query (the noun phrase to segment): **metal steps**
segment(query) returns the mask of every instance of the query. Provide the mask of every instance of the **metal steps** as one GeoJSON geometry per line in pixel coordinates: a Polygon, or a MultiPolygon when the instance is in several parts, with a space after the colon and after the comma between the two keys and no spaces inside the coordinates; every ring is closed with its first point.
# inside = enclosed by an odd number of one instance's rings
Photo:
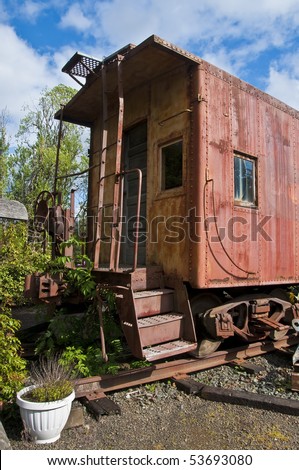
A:
{"type": "Polygon", "coordinates": [[[197,343],[192,342],[184,340],[176,340],[170,342],[150,347],[144,349],[144,356],[146,360],[150,361],[154,361],[168,357],[193,351],[197,347],[197,343]]]}
{"type": "Polygon", "coordinates": [[[197,346],[197,340],[187,290],[181,279],[174,278],[170,280],[165,278],[160,266],[146,266],[131,272],[125,270],[114,272],[102,269],[94,270],[95,277],[98,282],[111,288],[116,294],[118,310],[122,329],[129,347],[133,355],[142,360],[153,361],[193,351],[197,346]]]}
{"type": "Polygon", "coordinates": [[[171,289],[154,289],[134,293],[134,297],[136,313],[138,318],[146,317],[162,313],[171,312],[174,308],[174,291],[171,289]]]}
{"type": "Polygon", "coordinates": [[[147,346],[166,342],[175,339],[181,338],[183,334],[183,315],[175,313],[169,313],[167,314],[157,315],[144,318],[138,320],[138,326],[142,345],[147,346]]]}
{"type": "Polygon", "coordinates": [[[141,348],[140,357],[149,361],[156,360],[180,354],[194,350],[197,345],[194,330],[192,316],[190,308],[182,311],[178,307],[177,294],[176,289],[162,288],[133,292],[133,298],[137,331],[138,333],[138,342],[141,348]]]}

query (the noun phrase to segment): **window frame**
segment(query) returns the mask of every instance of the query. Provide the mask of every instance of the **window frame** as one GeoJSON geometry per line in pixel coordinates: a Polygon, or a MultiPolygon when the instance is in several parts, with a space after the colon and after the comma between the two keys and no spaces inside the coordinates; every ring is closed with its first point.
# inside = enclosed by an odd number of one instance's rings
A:
{"type": "Polygon", "coordinates": [[[170,191],[177,191],[183,188],[184,182],[184,157],[183,159],[184,146],[183,137],[179,137],[174,140],[166,142],[159,146],[160,173],[160,192],[163,193],[170,191]],[[178,143],[182,144],[181,145],[181,180],[179,185],[177,185],[166,188],[165,167],[165,157],[163,154],[163,149],[170,147],[175,144],[177,144],[178,143]]]}
{"type": "MultiPolygon", "coordinates": [[[[233,164],[233,176],[234,186],[233,184],[234,190],[233,194],[234,196],[234,205],[239,207],[252,208],[256,208],[258,204],[257,195],[257,158],[252,156],[234,151],[233,156],[234,157],[233,164]],[[236,197],[236,159],[243,161],[252,163],[252,197],[249,199],[244,198],[246,197],[238,198],[236,197]]],[[[245,188],[244,192],[248,192],[248,189],[245,188]]],[[[241,172],[240,174],[240,180],[242,179],[241,172]]],[[[238,186],[241,187],[241,185],[238,186]]]]}

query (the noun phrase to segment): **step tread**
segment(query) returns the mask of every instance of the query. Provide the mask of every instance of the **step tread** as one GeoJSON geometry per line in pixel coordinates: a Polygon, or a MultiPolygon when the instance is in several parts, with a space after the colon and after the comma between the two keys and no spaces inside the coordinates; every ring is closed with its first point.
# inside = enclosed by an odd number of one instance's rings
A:
{"type": "Polygon", "coordinates": [[[134,298],[136,299],[148,297],[159,296],[170,294],[172,294],[175,292],[171,289],[154,289],[152,290],[147,290],[134,292],[134,298]]]}
{"type": "Polygon", "coordinates": [[[157,360],[157,359],[177,354],[183,353],[194,350],[197,346],[197,344],[186,340],[180,339],[172,341],[145,348],[143,350],[144,355],[147,360],[157,360]]]}
{"type": "Polygon", "coordinates": [[[160,314],[156,315],[142,318],[138,319],[138,324],[139,328],[141,328],[153,326],[179,320],[183,318],[183,314],[179,313],[171,312],[172,313],[160,314]]]}

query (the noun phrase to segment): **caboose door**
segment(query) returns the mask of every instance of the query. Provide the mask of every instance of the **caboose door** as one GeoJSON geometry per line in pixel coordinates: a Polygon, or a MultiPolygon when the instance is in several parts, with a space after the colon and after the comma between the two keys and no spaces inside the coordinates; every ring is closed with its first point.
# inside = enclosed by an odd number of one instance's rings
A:
{"type": "MultiPolygon", "coordinates": [[[[147,227],[146,220],[146,191],[147,169],[147,123],[143,122],[124,133],[124,170],[130,170],[138,168],[142,171],[142,181],[141,200],[138,243],[138,267],[146,264],[146,231],[147,227]]],[[[136,216],[138,189],[138,173],[133,172],[125,176],[124,183],[124,193],[123,212],[124,220],[122,233],[121,256],[121,264],[128,266],[132,266],[133,262],[136,225],[136,216]]]]}

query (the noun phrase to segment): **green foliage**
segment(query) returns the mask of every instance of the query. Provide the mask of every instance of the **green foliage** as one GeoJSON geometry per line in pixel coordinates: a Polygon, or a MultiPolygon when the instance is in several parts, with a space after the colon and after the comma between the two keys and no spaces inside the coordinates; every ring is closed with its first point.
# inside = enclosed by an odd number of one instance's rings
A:
{"type": "Polygon", "coordinates": [[[135,360],[130,363],[130,367],[133,369],[148,367],[151,364],[148,361],[144,360],[136,360],[135,362],[135,360]]]}
{"type": "Polygon", "coordinates": [[[102,352],[99,346],[91,345],[86,348],[70,346],[64,350],[61,356],[61,362],[66,366],[73,365],[74,374],[84,376],[84,377],[101,375],[106,374],[115,374],[120,371],[122,367],[120,362],[118,360],[118,356],[114,357],[112,352],[109,356],[109,362],[105,362],[102,357],[102,352]]]}
{"type": "Polygon", "coordinates": [[[28,244],[27,239],[27,227],[25,223],[20,222],[15,224],[11,223],[6,225],[0,225],[0,261],[1,265],[0,276],[0,303],[4,305],[20,305],[25,302],[24,295],[23,297],[25,276],[36,271],[42,271],[49,256],[41,254],[38,248],[32,244],[28,244]]]}
{"type": "Polygon", "coordinates": [[[68,270],[66,274],[66,281],[70,287],[68,293],[70,293],[77,290],[87,300],[93,300],[95,296],[96,288],[96,283],[92,276],[93,264],[85,254],[76,259],[80,264],[74,269],[68,270]]]}
{"type": "Polygon", "coordinates": [[[61,273],[67,284],[67,289],[64,296],[67,297],[76,293],[84,297],[87,302],[94,299],[96,292],[96,283],[92,275],[93,264],[89,257],[81,253],[81,249],[83,245],[83,242],[79,241],[75,238],[71,238],[61,244],[61,251],[66,247],[73,246],[74,252],[73,260],[71,257],[63,256],[58,257],[48,263],[46,270],[52,274],[61,273]],[[74,269],[65,267],[67,263],[71,263],[75,266],[74,269]]]}
{"type": "Polygon", "coordinates": [[[63,399],[69,395],[73,391],[73,387],[71,383],[67,381],[62,380],[55,383],[50,383],[40,387],[35,388],[23,395],[22,398],[28,401],[35,402],[50,402],[63,399]]]}
{"type": "Polygon", "coordinates": [[[101,365],[103,365],[102,353],[99,345],[94,344],[89,346],[85,348],[82,346],[77,347],[73,346],[68,346],[63,352],[61,356],[61,362],[66,366],[73,364],[73,369],[74,373],[85,377],[90,376],[99,375],[101,371],[101,365]]]}
{"type": "Polygon", "coordinates": [[[49,402],[59,400],[68,396],[73,390],[73,385],[70,379],[72,371],[71,371],[70,367],[65,367],[61,362],[59,356],[55,355],[51,356],[41,356],[38,362],[32,364],[30,379],[35,387],[23,395],[22,398],[28,401],[39,402],[49,402]]]}
{"type": "Polygon", "coordinates": [[[291,303],[294,304],[298,302],[299,300],[299,291],[297,286],[291,286],[289,289],[288,295],[291,303]]]}
{"type": "Polygon", "coordinates": [[[21,346],[20,342],[15,335],[20,326],[20,322],[17,320],[12,318],[10,308],[0,307],[0,401],[8,402],[13,399],[17,391],[21,389],[27,376],[26,365],[26,361],[19,356],[21,346]]]}
{"type": "MultiPolygon", "coordinates": [[[[59,85],[51,89],[44,90],[35,109],[27,108],[27,114],[21,121],[18,134],[18,144],[14,153],[9,156],[8,165],[10,169],[9,178],[11,197],[21,201],[27,208],[31,217],[36,198],[42,190],[54,191],[54,172],[57,150],[59,121],[54,118],[55,113],[60,107],[60,103],[67,103],[77,91],[64,85],[59,85]]],[[[84,153],[82,138],[83,129],[72,124],[63,123],[61,144],[59,155],[59,175],[72,174],[88,167],[88,160],[84,153]]],[[[74,178],[58,179],[58,191],[62,191],[62,201],[67,202],[71,190],[74,185],[74,178]]],[[[83,184],[81,179],[76,181],[77,187],[83,184]]]]}
{"type": "Polygon", "coordinates": [[[104,315],[104,324],[106,343],[108,350],[109,363],[106,363],[103,359],[99,337],[100,327],[99,318],[96,309],[92,303],[85,313],[77,316],[68,314],[66,309],[58,311],[50,322],[48,329],[40,338],[37,344],[36,354],[47,354],[51,355],[58,351],[61,351],[61,363],[66,366],[72,366],[74,374],[87,377],[88,376],[110,373],[114,373],[120,369],[119,361],[124,353],[122,341],[122,331],[111,316],[104,315]]]}
{"type": "Polygon", "coordinates": [[[72,260],[68,257],[59,257],[49,262],[48,267],[52,274],[62,274],[67,284],[67,288],[64,294],[65,300],[74,295],[79,295],[88,305],[83,315],[69,315],[67,310],[62,309],[57,311],[51,320],[48,329],[40,338],[37,345],[36,353],[52,354],[58,350],[62,351],[62,359],[65,365],[73,362],[75,371],[83,376],[96,375],[100,373],[114,372],[120,368],[116,363],[123,353],[123,347],[121,339],[123,335],[120,327],[116,308],[115,295],[107,289],[102,289],[100,293],[103,303],[103,317],[105,336],[109,359],[109,364],[104,363],[100,346],[100,324],[98,312],[98,306],[99,298],[96,290],[97,286],[92,274],[93,264],[86,255],[81,255],[82,243],[73,238],[62,244],[62,249],[66,246],[73,246],[74,252],[78,253],[73,261],[75,268],[68,268],[64,266],[72,260]]]}
{"type": "Polygon", "coordinates": [[[12,318],[11,307],[14,305],[21,305],[26,302],[23,295],[24,287],[24,282],[26,274],[41,270],[47,257],[38,252],[33,245],[28,245],[27,240],[27,228],[25,224],[21,222],[16,224],[11,223],[6,225],[0,225],[0,261],[1,265],[0,276],[0,399],[6,402],[14,398],[15,394],[22,386],[27,375],[26,366],[26,361],[20,357],[21,348],[21,344],[16,335],[16,333],[20,327],[20,322],[12,318]]]}
{"type": "Polygon", "coordinates": [[[157,386],[157,384],[155,383],[148,383],[150,384],[145,384],[145,389],[149,392],[153,394],[155,394],[157,386]]]}
{"type": "MultiPolygon", "coordinates": [[[[106,289],[101,290],[100,294],[103,304],[103,317],[106,345],[108,349],[109,364],[103,360],[99,337],[100,337],[100,324],[98,312],[99,297],[96,288],[96,283],[92,275],[93,264],[87,256],[79,254],[73,263],[78,267],[73,269],[65,268],[65,263],[71,260],[66,257],[60,257],[48,263],[52,274],[62,273],[68,287],[64,295],[66,301],[71,295],[80,294],[88,306],[84,314],[74,315],[69,315],[67,310],[63,309],[57,311],[51,320],[48,329],[40,338],[37,345],[36,353],[52,354],[58,350],[62,352],[61,359],[64,365],[72,365],[74,372],[84,376],[96,375],[106,373],[115,373],[121,368],[118,364],[119,358],[124,354],[122,340],[123,334],[119,324],[116,308],[115,295],[110,291],[106,289]]],[[[77,247],[81,244],[75,240],[70,240],[63,245],[72,245],[77,247]]]]}
{"type": "Polygon", "coordinates": [[[40,338],[37,343],[36,352],[38,354],[44,353],[49,355],[55,353],[55,351],[60,350],[69,346],[79,347],[81,346],[84,348],[93,343],[98,341],[99,337],[99,319],[96,311],[90,306],[84,314],[74,315],[69,315],[67,309],[61,309],[56,311],[50,322],[48,329],[40,338]]]}

